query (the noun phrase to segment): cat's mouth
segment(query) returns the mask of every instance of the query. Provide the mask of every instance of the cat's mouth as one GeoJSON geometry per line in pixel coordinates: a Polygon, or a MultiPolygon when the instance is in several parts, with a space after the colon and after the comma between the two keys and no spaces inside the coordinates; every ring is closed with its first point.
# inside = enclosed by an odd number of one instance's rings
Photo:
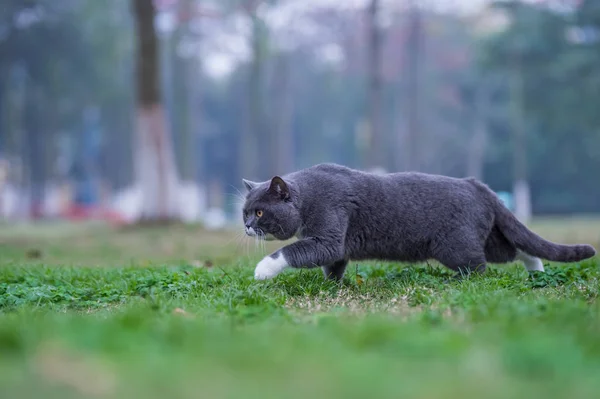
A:
{"type": "Polygon", "coordinates": [[[253,227],[246,227],[245,231],[246,235],[252,237],[256,238],[260,240],[268,241],[272,241],[277,240],[277,238],[271,234],[267,233],[265,233],[262,229],[258,228],[254,229],[253,227]]]}

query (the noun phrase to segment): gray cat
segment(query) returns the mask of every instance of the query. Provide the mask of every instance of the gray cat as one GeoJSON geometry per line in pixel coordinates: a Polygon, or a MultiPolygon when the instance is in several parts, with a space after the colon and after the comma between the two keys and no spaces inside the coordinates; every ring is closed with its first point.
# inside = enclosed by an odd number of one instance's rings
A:
{"type": "Polygon", "coordinates": [[[544,271],[541,259],[562,262],[574,262],[593,257],[596,249],[588,245],[560,245],[545,240],[520,223],[487,186],[471,177],[462,179],[418,173],[399,173],[376,175],[333,164],[321,164],[261,183],[244,180],[247,192],[243,215],[247,235],[267,240],[287,240],[296,236],[297,240],[261,260],[255,268],[255,278],[260,280],[274,277],[288,267],[297,268],[322,267],[326,277],[341,280],[349,260],[377,259],[391,261],[418,262],[434,259],[449,268],[460,273],[484,272],[487,262],[502,263],[521,260],[527,269],[544,271]]]}

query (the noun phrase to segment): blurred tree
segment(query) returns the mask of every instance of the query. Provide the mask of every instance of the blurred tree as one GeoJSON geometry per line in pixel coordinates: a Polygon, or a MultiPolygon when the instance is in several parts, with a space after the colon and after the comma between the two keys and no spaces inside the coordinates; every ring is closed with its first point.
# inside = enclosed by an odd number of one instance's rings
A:
{"type": "Polygon", "coordinates": [[[274,157],[273,174],[283,174],[291,172],[294,168],[293,145],[292,138],[294,107],[294,93],[295,89],[292,58],[293,54],[284,50],[279,50],[274,58],[273,76],[269,99],[269,107],[272,111],[272,118],[271,127],[273,134],[274,146],[273,144],[274,157]]]}
{"type": "Polygon", "coordinates": [[[73,72],[79,69],[85,70],[88,62],[81,55],[85,47],[84,39],[77,32],[76,16],[79,7],[75,1],[65,1],[59,4],[40,0],[23,2],[15,0],[6,0],[0,6],[0,69],[4,89],[0,96],[6,98],[5,140],[4,154],[13,158],[16,167],[21,166],[22,184],[30,190],[30,212],[32,216],[38,216],[48,180],[54,176],[55,168],[54,164],[56,147],[53,146],[63,118],[68,119],[64,107],[66,97],[81,98],[81,75],[73,72]],[[48,46],[46,41],[54,42],[54,46],[48,46]]]}
{"type": "Polygon", "coordinates": [[[494,6],[506,13],[510,23],[509,29],[495,36],[491,45],[493,57],[492,65],[495,69],[502,68],[509,81],[509,86],[511,110],[510,116],[513,162],[513,192],[515,199],[515,212],[518,218],[525,222],[531,218],[531,204],[528,167],[527,132],[526,107],[532,103],[525,97],[526,90],[525,83],[528,79],[527,73],[529,68],[535,65],[539,66],[541,60],[544,56],[543,49],[546,44],[547,37],[534,33],[534,29],[544,28],[540,13],[533,8],[522,4],[518,1],[499,3],[494,6]]]}
{"type": "MultiPolygon", "coordinates": [[[[544,3],[508,5],[513,21],[500,32],[478,41],[470,31],[471,19],[452,13],[435,12],[420,2],[417,11],[395,3],[369,0],[368,7],[307,5],[301,0],[258,1],[242,0],[202,0],[202,8],[218,10],[218,17],[192,21],[177,19],[164,60],[173,67],[170,82],[162,79],[162,90],[172,83],[172,101],[158,103],[168,105],[178,166],[182,177],[193,178],[196,159],[201,181],[222,190],[239,185],[240,175],[256,179],[329,160],[360,168],[371,166],[365,150],[370,122],[376,113],[393,134],[382,128],[382,147],[368,156],[384,163],[386,158],[398,161],[391,169],[413,169],[456,176],[468,174],[484,178],[495,190],[510,190],[520,168],[531,183],[532,205],[535,212],[599,211],[600,188],[590,184],[600,166],[600,114],[596,111],[600,87],[600,29],[597,1],[585,0],[576,10],[550,9],[544,3]],[[379,17],[385,17],[380,27],[380,67],[374,67],[373,48],[373,4],[379,17]],[[223,75],[212,76],[211,67],[232,58],[223,75]],[[200,25],[203,46],[187,46],[200,25]],[[522,126],[522,142],[514,141],[515,126],[522,126]],[[520,157],[523,167],[516,168],[517,148],[525,149],[520,157]],[[379,79],[380,104],[372,95],[379,79]],[[198,68],[189,61],[188,54],[197,54],[198,68]],[[515,92],[521,92],[521,107],[515,106],[515,92]],[[515,75],[515,54],[522,54],[515,75]],[[201,77],[202,92],[195,90],[201,77]]],[[[132,184],[131,156],[138,141],[134,83],[136,32],[129,2],[84,0],[7,0],[0,2],[0,142],[2,153],[22,162],[26,184],[39,182],[32,194],[40,201],[48,182],[63,177],[76,160],[86,181],[90,170],[96,171],[116,189],[132,184]],[[100,110],[93,129],[86,126],[84,115],[95,109],[100,110]],[[81,150],[86,143],[94,143],[94,158],[81,150]]],[[[183,12],[197,0],[162,1],[183,12]]]]}
{"type": "Polygon", "coordinates": [[[169,105],[169,120],[174,142],[177,166],[181,180],[199,182],[199,172],[198,147],[202,121],[200,117],[201,109],[201,95],[200,88],[202,75],[199,57],[201,50],[203,17],[213,18],[218,16],[203,9],[198,1],[192,0],[180,0],[173,3],[166,2],[165,9],[161,11],[166,19],[172,18],[173,24],[172,31],[163,35],[162,41],[168,45],[162,47],[164,65],[170,68],[163,68],[163,87],[170,87],[171,97],[169,105]]]}
{"type": "Polygon", "coordinates": [[[469,109],[472,121],[472,132],[469,144],[467,167],[467,175],[475,178],[479,180],[483,180],[484,165],[488,136],[488,117],[490,105],[490,85],[483,77],[479,76],[473,91],[473,102],[469,109]]]}
{"type": "Polygon", "coordinates": [[[406,84],[407,124],[404,147],[405,147],[404,154],[405,161],[404,170],[420,170],[421,140],[422,131],[420,118],[421,118],[420,104],[421,100],[421,70],[421,51],[423,44],[422,24],[421,11],[417,1],[411,0],[409,7],[409,23],[405,61],[406,59],[405,80],[406,84]]]}
{"type": "Polygon", "coordinates": [[[181,34],[180,47],[177,55],[183,62],[183,70],[182,77],[186,84],[185,109],[186,109],[185,122],[181,132],[181,173],[182,177],[191,181],[197,181],[197,175],[196,170],[197,166],[196,157],[198,140],[197,140],[200,123],[200,119],[198,117],[200,105],[200,94],[199,89],[201,76],[197,60],[198,48],[197,44],[201,39],[195,28],[195,24],[201,23],[199,18],[193,18],[193,14],[195,9],[193,0],[184,0],[182,6],[181,15],[182,25],[180,30],[181,34]]]}
{"type": "Polygon", "coordinates": [[[371,0],[369,4],[367,12],[368,20],[368,75],[369,93],[368,97],[369,111],[368,144],[366,166],[372,168],[386,166],[385,157],[386,153],[384,143],[382,120],[382,111],[381,107],[382,99],[382,72],[381,68],[382,32],[380,26],[380,0],[371,0]]]}
{"type": "Polygon", "coordinates": [[[505,30],[484,40],[481,47],[482,67],[503,74],[507,81],[504,101],[514,106],[500,131],[511,125],[513,141],[512,156],[514,183],[526,176],[532,181],[531,185],[533,208],[545,212],[564,212],[568,209],[590,210],[595,207],[587,199],[600,196],[600,190],[595,186],[588,186],[583,192],[583,182],[593,177],[589,172],[600,168],[600,153],[592,149],[600,147],[598,113],[593,109],[600,92],[600,74],[598,70],[598,45],[591,31],[583,28],[592,26],[595,7],[587,8],[595,2],[585,2],[573,11],[558,12],[540,5],[531,5],[519,2],[497,4],[511,14],[511,22],[505,30]],[[576,32],[582,33],[588,31],[580,36],[576,32]]]}
{"type": "Polygon", "coordinates": [[[267,2],[260,0],[245,0],[242,7],[246,16],[251,21],[251,29],[250,46],[251,56],[247,82],[248,86],[247,93],[247,123],[244,135],[243,153],[245,173],[265,180],[275,174],[273,162],[276,158],[271,126],[265,111],[266,68],[267,58],[269,54],[269,34],[268,27],[258,11],[260,6],[267,2]]]}
{"type": "Polygon", "coordinates": [[[171,138],[167,131],[167,123],[164,109],[161,100],[159,75],[158,40],[154,24],[155,14],[155,8],[152,0],[131,0],[136,23],[137,51],[137,108],[134,155],[135,159],[135,180],[141,191],[142,204],[140,218],[145,221],[157,221],[174,219],[178,218],[178,179],[173,154],[171,138]]]}

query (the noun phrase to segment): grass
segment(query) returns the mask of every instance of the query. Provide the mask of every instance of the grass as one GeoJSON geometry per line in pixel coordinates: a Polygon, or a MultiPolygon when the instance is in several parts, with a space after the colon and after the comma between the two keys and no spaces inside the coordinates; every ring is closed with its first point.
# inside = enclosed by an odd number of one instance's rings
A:
{"type": "MultiPolygon", "coordinates": [[[[335,397],[344,398],[512,398],[516,397],[571,398],[594,398],[600,391],[600,263],[597,259],[570,265],[549,264],[547,273],[530,276],[518,265],[492,267],[487,274],[458,282],[447,282],[450,273],[436,265],[407,265],[372,263],[352,263],[342,285],[323,280],[320,270],[291,270],[271,281],[255,282],[252,277],[255,262],[269,250],[238,245],[229,232],[213,233],[189,226],[112,232],[101,226],[49,226],[0,229],[0,398],[68,398],[91,397],[122,398],[278,398],[335,397]]],[[[562,230],[552,224],[554,235],[562,230]]]]}

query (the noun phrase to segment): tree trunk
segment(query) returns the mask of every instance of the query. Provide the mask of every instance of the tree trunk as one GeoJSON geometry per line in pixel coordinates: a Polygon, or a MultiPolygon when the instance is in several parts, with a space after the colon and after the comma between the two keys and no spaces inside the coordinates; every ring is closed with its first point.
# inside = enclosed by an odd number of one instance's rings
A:
{"type": "Polygon", "coordinates": [[[198,142],[196,133],[199,126],[199,112],[198,108],[199,102],[199,86],[198,65],[194,56],[185,60],[187,87],[187,121],[186,128],[182,133],[182,142],[184,147],[182,164],[183,168],[182,173],[185,178],[197,183],[197,144],[198,142]]]}
{"type": "Polygon", "coordinates": [[[531,218],[532,214],[530,192],[528,181],[527,162],[526,130],[523,112],[523,84],[520,60],[519,56],[515,56],[513,67],[511,73],[511,93],[512,115],[513,147],[513,182],[514,186],[513,191],[515,207],[515,214],[520,221],[526,224],[531,218]]]}
{"type": "MultiPolygon", "coordinates": [[[[7,95],[9,109],[7,113],[8,124],[7,128],[7,132],[10,138],[8,147],[11,153],[11,177],[16,185],[24,189],[29,186],[29,170],[27,148],[28,150],[28,132],[26,124],[27,118],[27,98],[30,88],[23,66],[14,65],[10,67],[9,80],[14,82],[15,87],[10,87],[7,95]]],[[[20,217],[29,217],[30,211],[26,202],[21,201],[18,206],[16,212],[13,216],[20,217]]]]}
{"type": "Polygon", "coordinates": [[[272,98],[276,100],[272,105],[274,109],[278,110],[276,119],[275,134],[275,163],[274,172],[277,174],[283,174],[291,172],[294,166],[293,155],[292,128],[293,130],[293,92],[290,59],[290,54],[281,53],[276,61],[274,85],[274,89],[272,93],[272,98]]]}
{"type": "MultiPolygon", "coordinates": [[[[184,133],[184,137],[185,149],[183,167],[186,178],[195,183],[198,183],[198,165],[200,164],[198,148],[198,133],[201,122],[200,118],[201,88],[201,76],[199,72],[200,66],[195,52],[186,59],[185,68],[186,68],[187,92],[187,128],[184,133]]],[[[194,11],[194,0],[188,0],[184,3],[185,11],[188,15],[192,15],[194,11]]],[[[196,35],[192,27],[192,19],[187,20],[184,33],[191,37],[196,35]]],[[[196,18],[195,22],[199,21],[196,18]]]]}
{"type": "Polygon", "coordinates": [[[407,114],[408,124],[404,153],[406,161],[405,166],[405,170],[419,170],[419,153],[420,147],[419,143],[420,129],[420,111],[419,107],[420,97],[420,88],[419,83],[420,75],[419,71],[420,65],[420,55],[422,34],[421,17],[418,5],[413,2],[410,7],[409,16],[409,31],[406,60],[407,64],[406,76],[407,92],[406,90],[407,100],[406,102],[408,110],[407,114]]]}
{"type": "Polygon", "coordinates": [[[247,11],[252,23],[252,36],[251,40],[252,56],[248,79],[248,95],[246,99],[247,117],[247,122],[241,150],[243,159],[242,174],[251,179],[269,179],[273,173],[273,164],[272,160],[274,148],[268,125],[265,120],[263,101],[264,75],[266,33],[263,21],[257,16],[256,11],[259,1],[253,3],[247,11]]]}
{"type": "Polygon", "coordinates": [[[137,41],[137,113],[134,143],[135,173],[135,181],[141,192],[142,201],[140,218],[145,221],[158,221],[179,218],[177,199],[178,179],[174,159],[172,141],[167,129],[167,122],[164,108],[161,102],[159,79],[159,66],[158,41],[154,25],[155,10],[152,0],[133,0],[133,5],[136,23],[137,41]]]}
{"type": "Polygon", "coordinates": [[[379,18],[380,6],[379,0],[371,0],[368,10],[369,32],[369,53],[368,57],[369,75],[369,141],[367,151],[367,167],[371,169],[379,167],[385,164],[385,157],[384,142],[382,132],[381,104],[382,96],[381,57],[381,33],[378,22],[379,18]]]}
{"type": "MultiPolygon", "coordinates": [[[[9,154],[8,147],[8,123],[6,123],[8,112],[8,95],[8,90],[4,87],[7,86],[4,81],[8,79],[0,79],[0,157],[5,157],[9,154]]],[[[0,76],[6,76],[5,68],[0,65],[0,76]]]]}
{"type": "Polygon", "coordinates": [[[26,156],[23,157],[29,166],[30,202],[29,216],[34,220],[42,217],[42,208],[45,194],[46,172],[46,153],[44,148],[46,143],[47,138],[45,132],[42,132],[42,96],[40,87],[32,87],[29,91],[29,103],[26,109],[26,115],[25,123],[27,135],[27,144],[24,148],[26,156]]]}
{"type": "Polygon", "coordinates": [[[488,93],[486,83],[482,80],[476,89],[475,103],[473,113],[473,133],[470,140],[467,164],[467,175],[475,178],[479,180],[483,179],[484,158],[486,149],[487,139],[487,125],[488,93]]]}

